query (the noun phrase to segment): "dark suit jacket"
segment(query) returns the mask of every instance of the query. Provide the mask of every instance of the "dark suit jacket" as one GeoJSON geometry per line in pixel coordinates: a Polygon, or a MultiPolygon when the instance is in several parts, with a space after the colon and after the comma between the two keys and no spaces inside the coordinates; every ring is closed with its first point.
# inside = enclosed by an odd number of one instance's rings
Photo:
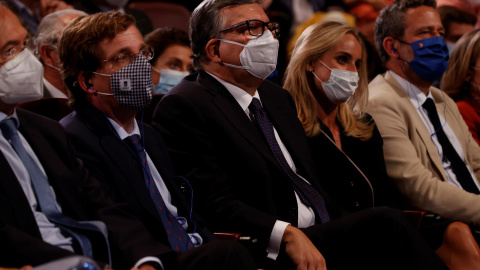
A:
{"type": "MultiPolygon", "coordinates": [[[[298,218],[298,208],[291,182],[280,168],[263,136],[250,120],[231,94],[214,78],[203,71],[186,77],[182,82],[163,97],[156,109],[153,119],[154,125],[160,132],[167,144],[176,169],[180,173],[186,175],[190,180],[196,195],[196,204],[201,207],[201,212],[211,228],[216,230],[238,232],[258,238],[259,248],[265,250],[275,221],[279,219],[296,225],[298,218]]],[[[258,90],[264,108],[292,157],[299,173],[321,192],[321,190],[302,127],[297,117],[294,102],[288,92],[272,83],[265,81],[258,90]]],[[[334,217],[338,214],[336,207],[332,206],[326,198],[330,213],[334,217]]]]}
{"type": "MultiPolygon", "coordinates": [[[[143,36],[144,36],[154,30],[152,24],[150,20],[146,14],[140,10],[124,7],[125,13],[131,15],[135,18],[135,24],[143,36]]],[[[89,0],[87,1],[83,0],[81,1],[74,1],[73,5],[75,9],[84,11],[89,14],[94,14],[102,11],[93,3],[89,0]]]]}
{"type": "MultiPolygon", "coordinates": [[[[125,263],[115,267],[119,269],[130,268],[138,260],[144,256],[161,254],[159,249],[154,241],[147,237],[141,224],[130,214],[123,205],[115,204],[104,195],[98,182],[89,176],[81,161],[76,159],[73,147],[68,140],[63,129],[57,122],[21,109],[17,108],[17,114],[20,124],[19,130],[26,139],[39,159],[55,192],[57,201],[61,207],[63,213],[77,220],[101,220],[105,222],[109,230],[110,243],[115,252],[119,253],[125,263]]],[[[0,264],[7,267],[19,267],[27,264],[36,265],[73,254],[72,253],[43,242],[39,230],[27,199],[14,173],[3,155],[0,151],[0,169],[1,173],[0,192],[0,264]]],[[[95,249],[98,239],[90,238],[95,249]]]]}
{"type": "MultiPolygon", "coordinates": [[[[314,158],[318,170],[322,172],[323,186],[326,192],[344,209],[353,212],[375,206],[388,206],[396,208],[401,208],[401,198],[400,194],[387,174],[383,154],[383,141],[374,122],[374,127],[372,136],[369,140],[363,141],[358,138],[347,136],[340,124],[341,135],[342,151],[334,144],[332,135],[328,127],[322,124],[322,129],[326,134],[321,133],[313,137],[307,139],[314,158]]],[[[369,122],[374,120],[368,114],[364,120],[369,122]]]]}
{"type": "MultiPolygon", "coordinates": [[[[164,253],[171,253],[167,236],[155,206],[145,185],[141,167],[126,145],[119,138],[102,112],[87,103],[85,106],[77,109],[60,121],[77,150],[77,156],[81,158],[92,175],[101,182],[104,189],[108,196],[114,200],[128,204],[132,211],[144,225],[152,237],[159,243],[166,243],[162,245],[164,253]]],[[[152,127],[144,125],[144,136],[146,150],[162,177],[171,195],[173,204],[177,207],[179,215],[185,217],[188,221],[190,210],[190,205],[185,199],[178,186],[189,187],[180,181],[176,182],[173,167],[162,139],[152,127]]],[[[213,239],[213,235],[202,225],[202,221],[194,214],[192,218],[196,225],[197,232],[202,236],[205,243],[213,239]]],[[[189,233],[195,226],[189,221],[189,233]]],[[[162,263],[169,264],[162,259],[162,263]]]]}

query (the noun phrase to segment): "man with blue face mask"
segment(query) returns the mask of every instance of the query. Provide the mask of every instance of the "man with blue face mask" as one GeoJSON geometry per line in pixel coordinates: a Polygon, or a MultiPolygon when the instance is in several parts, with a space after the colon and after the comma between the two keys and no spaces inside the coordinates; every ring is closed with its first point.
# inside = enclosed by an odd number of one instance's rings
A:
{"type": "Polygon", "coordinates": [[[162,98],[154,114],[153,122],[166,142],[177,171],[188,176],[197,195],[197,206],[210,226],[219,230],[237,232],[256,239],[256,245],[251,249],[261,268],[282,269],[365,269],[391,269],[445,269],[442,265],[399,212],[384,208],[372,209],[350,215],[344,215],[323,190],[321,180],[312,162],[304,131],[298,118],[293,100],[287,91],[265,79],[274,71],[277,61],[279,28],[277,23],[271,22],[256,0],[206,0],[193,12],[190,27],[190,37],[193,54],[193,64],[199,72],[186,77],[162,98]],[[420,253],[426,256],[422,259],[416,258],[420,253]]]}
{"type": "Polygon", "coordinates": [[[384,141],[384,152],[387,172],[411,206],[429,211],[449,220],[457,220],[476,225],[480,225],[480,148],[473,139],[453,100],[437,88],[431,87],[432,82],[441,77],[447,66],[448,54],[447,46],[443,39],[444,29],[433,0],[404,0],[395,2],[392,6],[385,8],[377,19],[375,27],[375,41],[383,62],[389,70],[385,74],[377,76],[370,84],[370,94],[368,112],[374,117],[384,141]]]}

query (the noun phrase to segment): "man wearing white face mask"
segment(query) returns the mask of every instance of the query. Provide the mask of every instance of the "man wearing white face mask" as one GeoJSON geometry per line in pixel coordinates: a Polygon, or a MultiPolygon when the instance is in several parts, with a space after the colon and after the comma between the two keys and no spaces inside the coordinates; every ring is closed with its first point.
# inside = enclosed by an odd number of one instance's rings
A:
{"type": "Polygon", "coordinates": [[[256,0],[207,0],[194,10],[190,23],[190,35],[194,65],[199,72],[188,76],[164,96],[154,112],[153,122],[167,144],[177,172],[188,176],[197,196],[197,208],[211,227],[223,231],[238,232],[256,239],[256,245],[250,249],[261,267],[276,269],[327,269],[352,269],[357,268],[370,269],[396,269],[445,269],[441,262],[420,242],[417,233],[398,211],[383,208],[373,209],[342,217],[342,212],[322,189],[319,176],[313,164],[303,129],[297,115],[293,99],[287,91],[272,83],[264,80],[275,68],[278,49],[278,24],[270,21],[256,0]],[[419,254],[425,255],[423,267],[413,263],[419,254]],[[398,264],[392,265],[390,261],[402,261],[398,264]],[[355,247],[349,251],[344,246],[355,247]]]}
{"type": "Polygon", "coordinates": [[[70,21],[79,16],[86,15],[86,13],[82,11],[71,9],[57,11],[46,16],[41,20],[36,35],[37,56],[44,67],[44,97],[63,98],[68,98],[68,89],[64,84],[60,72],[60,63],[58,58],[57,45],[58,40],[64,28],[70,21]]]}

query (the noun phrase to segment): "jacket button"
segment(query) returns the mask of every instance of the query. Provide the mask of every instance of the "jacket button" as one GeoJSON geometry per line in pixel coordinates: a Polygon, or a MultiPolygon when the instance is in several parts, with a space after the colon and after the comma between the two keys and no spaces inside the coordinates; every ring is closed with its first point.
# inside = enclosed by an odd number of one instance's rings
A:
{"type": "Polygon", "coordinates": [[[359,207],[360,203],[357,201],[356,203],[355,201],[355,206],[358,207],[359,207]]]}

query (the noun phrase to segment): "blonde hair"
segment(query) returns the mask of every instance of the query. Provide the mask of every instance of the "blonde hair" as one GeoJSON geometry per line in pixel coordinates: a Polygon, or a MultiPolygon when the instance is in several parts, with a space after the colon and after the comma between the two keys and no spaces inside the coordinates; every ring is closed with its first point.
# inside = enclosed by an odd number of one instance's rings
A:
{"type": "Polygon", "coordinates": [[[310,137],[316,136],[321,132],[320,121],[318,120],[316,108],[317,104],[316,100],[311,91],[311,87],[314,87],[313,79],[313,74],[307,70],[307,66],[317,60],[326,52],[336,45],[346,34],[353,34],[362,46],[362,59],[358,72],[360,78],[358,87],[354,94],[347,103],[340,104],[338,109],[337,118],[343,127],[346,135],[358,138],[365,141],[371,138],[373,130],[373,125],[366,122],[364,118],[368,100],[368,84],[366,62],[365,49],[364,44],[355,27],[342,23],[330,21],[312,25],[303,32],[297,41],[294,49],[292,53],[290,62],[286,70],[284,88],[290,92],[296,104],[298,116],[303,125],[306,134],[310,137]]]}
{"type": "Polygon", "coordinates": [[[450,56],[447,69],[441,81],[441,88],[455,100],[460,100],[469,95],[472,88],[471,83],[465,79],[470,73],[471,68],[475,65],[477,60],[480,55],[480,29],[477,29],[462,36],[455,46],[450,56]]]}

